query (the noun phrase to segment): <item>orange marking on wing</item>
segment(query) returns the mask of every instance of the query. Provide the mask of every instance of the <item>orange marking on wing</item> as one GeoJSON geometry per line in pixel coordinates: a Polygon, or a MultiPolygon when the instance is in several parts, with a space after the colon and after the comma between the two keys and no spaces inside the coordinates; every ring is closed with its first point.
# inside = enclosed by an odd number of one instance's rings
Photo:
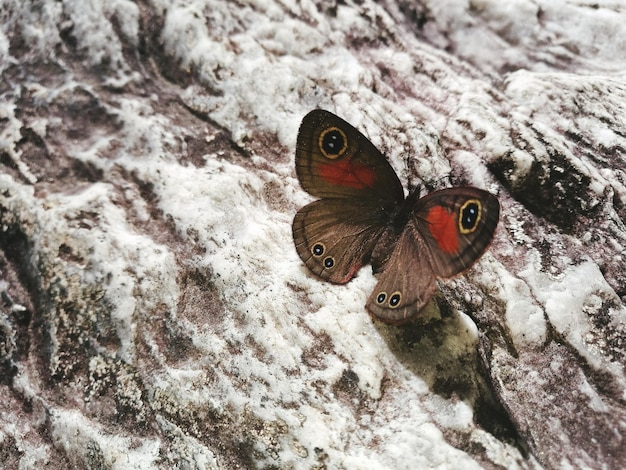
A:
{"type": "Polygon", "coordinates": [[[372,168],[354,163],[348,160],[344,161],[336,161],[332,163],[319,165],[319,174],[327,183],[358,189],[370,188],[374,186],[376,179],[376,173],[372,168]]]}
{"type": "Polygon", "coordinates": [[[448,253],[452,253],[458,251],[459,245],[459,237],[457,231],[457,222],[454,212],[449,212],[441,206],[434,206],[429,212],[426,218],[429,224],[430,231],[441,250],[448,253]]]}

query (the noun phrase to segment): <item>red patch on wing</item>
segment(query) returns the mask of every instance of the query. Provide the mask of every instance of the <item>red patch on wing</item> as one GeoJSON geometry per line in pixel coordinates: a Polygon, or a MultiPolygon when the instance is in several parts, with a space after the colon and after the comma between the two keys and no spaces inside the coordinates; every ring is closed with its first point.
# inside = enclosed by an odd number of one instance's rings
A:
{"type": "Polygon", "coordinates": [[[320,164],[318,170],[320,176],[328,183],[358,189],[370,188],[374,186],[376,179],[376,172],[370,167],[353,163],[349,160],[343,160],[325,164],[320,164]]]}
{"type": "Polygon", "coordinates": [[[454,212],[450,212],[441,206],[434,206],[428,213],[426,219],[429,224],[430,231],[438,245],[439,249],[447,253],[452,253],[458,251],[459,245],[459,238],[457,230],[457,222],[454,212]]]}

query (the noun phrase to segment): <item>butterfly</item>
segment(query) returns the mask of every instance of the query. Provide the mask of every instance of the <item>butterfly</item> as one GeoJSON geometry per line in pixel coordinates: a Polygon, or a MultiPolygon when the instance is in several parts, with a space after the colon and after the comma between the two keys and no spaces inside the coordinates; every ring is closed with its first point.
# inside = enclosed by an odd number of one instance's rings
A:
{"type": "Polygon", "coordinates": [[[383,154],[360,132],[344,120],[326,110],[316,109],[307,114],[303,119],[298,133],[295,160],[296,173],[302,188],[319,199],[301,208],[294,217],[292,231],[297,253],[311,272],[324,280],[339,284],[349,282],[363,265],[370,263],[378,281],[366,304],[366,308],[372,316],[390,324],[402,324],[414,317],[427,305],[435,291],[437,278],[452,278],[471,267],[491,244],[499,218],[500,206],[497,198],[489,192],[473,187],[458,187],[434,191],[421,198],[419,188],[411,192],[406,198],[399,178],[383,154]]]}

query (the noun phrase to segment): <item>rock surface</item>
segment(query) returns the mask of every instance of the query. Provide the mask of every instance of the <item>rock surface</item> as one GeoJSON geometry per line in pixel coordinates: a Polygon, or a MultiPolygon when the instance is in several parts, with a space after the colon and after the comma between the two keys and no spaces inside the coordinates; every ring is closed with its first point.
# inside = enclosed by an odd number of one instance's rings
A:
{"type": "Polygon", "coordinates": [[[382,468],[617,468],[626,465],[626,272],[623,265],[626,252],[626,13],[619,2],[537,1],[311,2],[129,1],[103,2],[6,0],[2,6],[0,116],[0,463],[3,468],[382,468]],[[489,253],[463,277],[443,283],[424,315],[403,328],[382,325],[369,319],[363,307],[375,281],[368,267],[344,287],[315,280],[300,262],[291,239],[291,217],[311,198],[299,188],[292,163],[299,120],[316,106],[333,111],[360,129],[387,155],[405,184],[429,190],[468,183],[497,193],[502,206],[500,226],[489,253]]]}

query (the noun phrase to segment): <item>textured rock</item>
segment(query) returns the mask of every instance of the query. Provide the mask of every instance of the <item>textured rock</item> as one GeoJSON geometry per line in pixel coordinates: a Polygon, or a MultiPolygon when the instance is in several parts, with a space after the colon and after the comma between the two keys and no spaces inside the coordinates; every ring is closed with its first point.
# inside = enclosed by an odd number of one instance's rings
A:
{"type": "Polygon", "coordinates": [[[626,241],[626,136],[625,13],[613,2],[367,2],[52,2],[3,2],[0,41],[0,393],[0,466],[7,468],[557,468],[564,467],[617,468],[625,465],[626,379],[626,275],[623,270],[626,241]],[[333,286],[312,278],[295,253],[289,224],[297,209],[310,200],[296,181],[292,155],[300,119],[315,106],[334,111],[364,132],[387,155],[405,184],[432,189],[467,183],[488,189],[499,196],[503,210],[496,238],[486,257],[461,278],[443,284],[423,316],[407,326],[393,328],[371,321],[363,307],[375,280],[367,268],[346,286],[333,286]]]}

